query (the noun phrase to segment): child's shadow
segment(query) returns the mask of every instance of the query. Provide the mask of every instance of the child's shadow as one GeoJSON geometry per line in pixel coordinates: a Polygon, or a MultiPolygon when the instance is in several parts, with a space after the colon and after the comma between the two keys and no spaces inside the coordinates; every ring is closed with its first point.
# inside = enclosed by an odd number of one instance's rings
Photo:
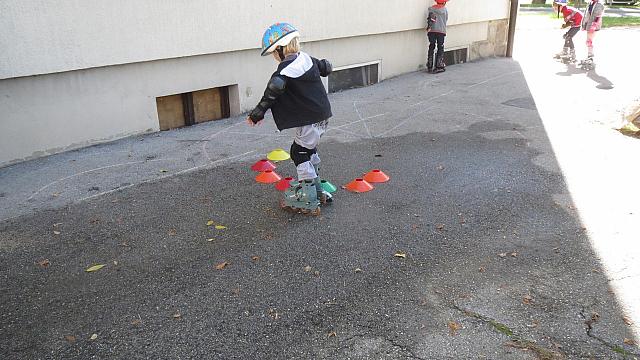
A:
{"type": "Polygon", "coordinates": [[[598,74],[595,69],[589,70],[588,71],[576,66],[577,65],[572,63],[567,65],[566,71],[561,72],[557,72],[556,75],[561,76],[571,76],[577,74],[581,74],[586,73],[588,78],[592,80],[597,83],[596,88],[600,89],[607,90],[613,89],[614,85],[610,80],[605,77],[598,74]]]}
{"type": "Polygon", "coordinates": [[[596,88],[601,89],[608,90],[613,89],[614,85],[610,80],[605,77],[598,74],[595,69],[594,69],[587,72],[587,77],[594,81],[595,82],[597,82],[596,88]]]}

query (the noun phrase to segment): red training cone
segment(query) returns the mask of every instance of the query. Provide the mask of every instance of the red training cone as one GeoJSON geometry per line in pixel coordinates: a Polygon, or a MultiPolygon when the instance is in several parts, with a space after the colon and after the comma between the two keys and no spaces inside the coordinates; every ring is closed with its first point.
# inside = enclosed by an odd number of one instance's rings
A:
{"type": "Polygon", "coordinates": [[[295,179],[292,177],[286,177],[281,180],[277,182],[275,186],[277,190],[281,191],[285,191],[286,190],[291,186],[289,183],[295,179]]]}
{"type": "Polygon", "coordinates": [[[280,180],[281,178],[279,175],[271,170],[266,170],[266,171],[259,173],[255,178],[257,182],[268,184],[274,183],[280,180]]]}
{"type": "Polygon", "coordinates": [[[373,186],[365,180],[361,178],[357,178],[345,186],[345,189],[352,192],[356,192],[358,193],[367,192],[373,190],[373,186]]]}
{"type": "Polygon", "coordinates": [[[267,170],[273,170],[277,167],[267,159],[262,159],[257,162],[251,167],[251,170],[261,172],[263,172],[267,170]]]}
{"type": "Polygon", "coordinates": [[[362,177],[368,182],[373,183],[381,183],[389,181],[391,179],[385,173],[378,169],[374,169],[362,177]]]}

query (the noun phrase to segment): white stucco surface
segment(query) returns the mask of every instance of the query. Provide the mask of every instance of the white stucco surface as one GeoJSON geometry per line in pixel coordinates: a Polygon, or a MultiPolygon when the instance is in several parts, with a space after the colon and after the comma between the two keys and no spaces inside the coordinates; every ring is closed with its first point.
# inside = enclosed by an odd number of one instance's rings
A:
{"type": "MultiPolygon", "coordinates": [[[[89,0],[0,0],[0,79],[68,71],[112,65],[226,52],[258,48],[263,30],[272,22],[283,21],[291,22],[302,31],[302,41],[309,42],[331,39],[413,30],[425,27],[425,10],[432,1],[418,0],[356,0],[352,1],[324,0],[321,5],[308,1],[272,0],[259,1],[253,0],[111,0],[107,1],[89,0]]],[[[483,1],[480,7],[478,0],[457,0],[449,3],[451,25],[507,18],[509,0],[483,1]]]]}

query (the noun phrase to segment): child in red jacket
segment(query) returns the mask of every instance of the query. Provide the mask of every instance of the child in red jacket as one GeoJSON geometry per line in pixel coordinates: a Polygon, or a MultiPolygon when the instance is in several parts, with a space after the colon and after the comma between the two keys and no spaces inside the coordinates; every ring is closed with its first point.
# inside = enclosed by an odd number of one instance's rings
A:
{"type": "Polygon", "coordinates": [[[562,26],[563,29],[569,27],[569,30],[563,35],[564,41],[564,46],[562,51],[554,56],[555,58],[570,62],[576,62],[575,49],[573,41],[573,37],[580,31],[583,18],[583,14],[577,9],[566,4],[568,0],[555,0],[552,7],[558,12],[558,17],[561,12],[565,22],[562,26]]]}

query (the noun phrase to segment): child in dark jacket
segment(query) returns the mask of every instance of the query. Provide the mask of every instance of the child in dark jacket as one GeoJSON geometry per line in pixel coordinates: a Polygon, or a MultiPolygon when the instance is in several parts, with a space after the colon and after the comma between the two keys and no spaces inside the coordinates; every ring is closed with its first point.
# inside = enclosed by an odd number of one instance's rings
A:
{"type": "Polygon", "coordinates": [[[247,118],[249,125],[254,126],[262,121],[267,110],[271,109],[276,126],[280,130],[295,128],[294,140],[291,146],[290,155],[296,167],[299,182],[295,182],[284,194],[284,198],[281,202],[282,207],[293,211],[318,215],[320,203],[332,202],[332,196],[322,189],[318,173],[320,161],[317,151],[318,142],[327,128],[328,120],[332,115],[331,108],[326,91],[320,77],[327,77],[332,72],[332,65],[327,59],[319,60],[301,51],[299,43],[299,33],[292,25],[285,23],[276,23],[268,28],[263,36],[262,56],[272,54],[279,64],[268,83],[261,101],[249,114],[247,118]]]}
{"type": "Polygon", "coordinates": [[[427,71],[435,73],[444,72],[445,70],[445,65],[443,56],[444,52],[444,42],[446,34],[446,26],[448,19],[448,12],[446,8],[446,4],[447,0],[435,0],[436,4],[428,8],[427,31],[427,35],[429,40],[429,44],[427,60],[427,71]],[[437,44],[437,50],[435,60],[435,69],[433,59],[434,51],[437,44]]]}

